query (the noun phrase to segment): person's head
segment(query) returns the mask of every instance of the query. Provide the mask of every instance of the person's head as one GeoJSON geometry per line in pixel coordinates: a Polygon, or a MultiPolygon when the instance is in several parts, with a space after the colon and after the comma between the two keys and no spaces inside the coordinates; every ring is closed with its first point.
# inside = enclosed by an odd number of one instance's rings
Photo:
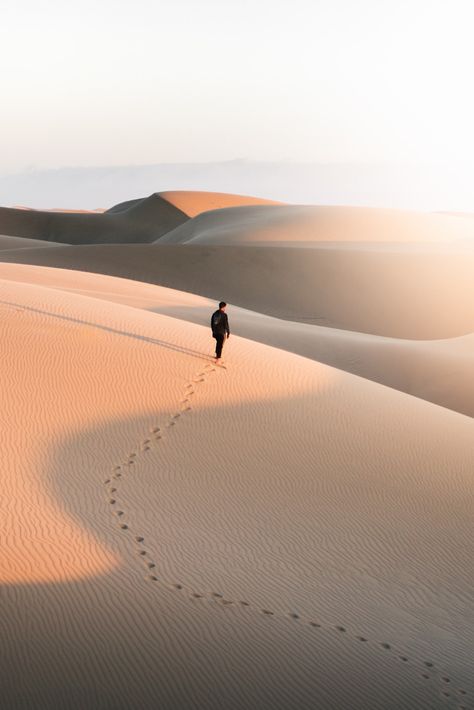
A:
{"type": "Polygon", "coordinates": [[[225,310],[226,306],[227,306],[226,302],[221,301],[219,304],[219,310],[225,310]]]}

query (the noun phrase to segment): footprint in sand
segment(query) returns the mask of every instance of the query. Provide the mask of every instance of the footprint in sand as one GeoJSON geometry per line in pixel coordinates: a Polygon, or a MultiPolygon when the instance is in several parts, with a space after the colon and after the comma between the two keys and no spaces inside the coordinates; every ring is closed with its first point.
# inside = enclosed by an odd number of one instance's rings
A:
{"type": "Polygon", "coordinates": [[[144,542],[144,537],[140,536],[136,536],[135,539],[136,541],[140,543],[144,542]]]}
{"type": "Polygon", "coordinates": [[[387,649],[385,650],[389,650],[391,649],[391,645],[387,643],[384,642],[380,644],[382,648],[387,649]]]}
{"type": "Polygon", "coordinates": [[[152,569],[156,567],[156,564],[152,562],[148,562],[147,565],[149,569],[152,569]]]}
{"type": "Polygon", "coordinates": [[[116,511],[116,515],[119,517],[123,516],[124,515],[124,511],[118,510],[120,511],[116,511]]]}
{"type": "Polygon", "coordinates": [[[114,499],[109,499],[109,504],[113,505],[116,504],[116,500],[114,499]]]}
{"type": "Polygon", "coordinates": [[[320,624],[316,622],[313,621],[309,622],[309,625],[316,628],[321,628],[321,624],[320,624]]]}
{"type": "Polygon", "coordinates": [[[158,433],[160,431],[160,427],[155,427],[150,430],[152,434],[153,433],[158,433]]]}
{"type": "Polygon", "coordinates": [[[120,526],[122,530],[128,530],[128,526],[127,524],[123,524],[120,526]]]}
{"type": "Polygon", "coordinates": [[[261,610],[264,615],[273,616],[274,614],[275,613],[271,611],[266,609],[263,609],[261,610]]]}
{"type": "Polygon", "coordinates": [[[177,413],[173,415],[173,419],[177,419],[182,415],[179,413],[177,413]]]}
{"type": "Polygon", "coordinates": [[[345,627],[341,626],[336,626],[336,629],[341,632],[346,632],[346,631],[345,627]]]}
{"type": "Polygon", "coordinates": [[[301,617],[296,613],[290,612],[289,615],[289,617],[293,619],[297,620],[301,617]]]}

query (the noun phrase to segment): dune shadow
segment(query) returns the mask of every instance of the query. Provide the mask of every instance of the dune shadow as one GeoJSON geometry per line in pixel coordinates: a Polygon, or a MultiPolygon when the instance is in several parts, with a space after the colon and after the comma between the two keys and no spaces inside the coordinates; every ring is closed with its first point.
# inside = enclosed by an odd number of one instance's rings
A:
{"type": "MultiPolygon", "coordinates": [[[[133,512],[119,490],[115,506],[105,499],[104,477],[113,477],[115,465],[136,442],[124,442],[122,451],[112,452],[108,470],[94,463],[93,451],[106,442],[116,440],[131,420],[114,420],[63,441],[55,454],[53,488],[48,490],[71,517],[109,547],[114,538],[123,554],[119,568],[81,580],[0,586],[2,605],[0,636],[2,701],[8,710],[44,710],[55,707],[127,710],[132,707],[172,710],[195,708],[239,710],[243,707],[282,710],[296,706],[304,710],[331,710],[335,707],[396,710],[400,707],[444,708],[445,700],[439,702],[432,672],[429,681],[422,679],[410,658],[402,664],[372,638],[363,644],[348,630],[307,619],[294,611],[283,616],[271,607],[257,606],[252,598],[236,600],[227,595],[225,578],[214,592],[190,588],[185,568],[168,572],[168,583],[162,584],[163,571],[158,547],[158,557],[150,555],[148,541],[134,525],[133,512]],[[82,451],[91,452],[80,475],[85,500],[77,500],[78,486],[65,489],[61,473],[70,465],[71,451],[77,451],[78,442],[82,451]],[[125,508],[128,524],[126,528],[112,513],[118,505],[125,508]],[[96,502],[90,510],[86,498],[95,488],[96,502]],[[328,655],[330,662],[320,661],[328,655]]],[[[149,438],[150,417],[142,417],[135,421],[149,438]]],[[[161,426],[169,414],[158,409],[154,418],[161,426]]]]}
{"type": "MultiPolygon", "coordinates": [[[[119,420],[112,420],[63,440],[51,456],[51,494],[67,514],[107,547],[113,544],[122,557],[119,569],[87,579],[46,584],[0,586],[4,615],[0,622],[0,651],[5,661],[0,672],[0,681],[8,710],[25,710],[57,706],[126,710],[131,707],[154,708],[260,708],[317,708],[328,710],[337,707],[396,710],[400,707],[435,708],[445,706],[433,676],[421,681],[410,656],[400,668],[392,649],[392,639],[367,642],[366,628],[358,628],[359,637],[345,630],[358,625],[359,619],[339,619],[345,626],[331,626],[326,619],[309,619],[294,611],[283,616],[270,605],[257,604],[253,598],[234,598],[227,590],[225,577],[210,594],[189,584],[185,562],[164,562],[168,568],[166,584],[161,583],[163,573],[160,557],[167,554],[164,540],[155,540],[151,550],[145,533],[134,525],[133,508],[120,489],[109,496],[109,485],[119,488],[122,477],[135,476],[136,461],[148,455],[150,444],[160,446],[162,431],[173,422],[172,437],[180,437],[180,426],[189,402],[184,402],[179,421],[158,405],[153,416],[136,416],[119,420]],[[83,462],[79,484],[66,488],[62,475],[79,451],[83,462]],[[141,439],[127,442],[123,434],[132,430],[143,431],[141,439]],[[106,466],[93,454],[111,447],[102,458],[111,459],[106,466]],[[329,653],[331,664],[318,663],[329,653]]],[[[202,354],[172,343],[6,301],[5,304],[154,344],[202,360],[202,354]]],[[[221,442],[220,417],[245,419],[249,404],[241,403],[232,407],[216,406],[216,436],[221,442]]],[[[153,471],[153,486],[160,488],[160,468],[153,471]]],[[[305,396],[295,396],[295,404],[305,410],[305,396]]],[[[272,397],[272,406],[278,411],[279,400],[272,397]]],[[[159,505],[153,515],[160,516],[159,505]]]]}

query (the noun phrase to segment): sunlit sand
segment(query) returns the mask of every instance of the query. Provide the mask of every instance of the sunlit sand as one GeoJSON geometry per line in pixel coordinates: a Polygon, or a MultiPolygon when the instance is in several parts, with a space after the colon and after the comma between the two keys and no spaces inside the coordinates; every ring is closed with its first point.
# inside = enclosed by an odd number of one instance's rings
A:
{"type": "MultiPolygon", "coordinates": [[[[102,222],[80,243],[70,245],[82,215],[59,215],[65,240],[41,233],[42,218],[23,224],[17,211],[12,232],[30,231],[24,245],[17,235],[2,237],[0,256],[0,311],[4,330],[2,340],[3,464],[1,513],[2,691],[5,707],[224,708],[472,708],[473,578],[472,520],[474,456],[472,303],[463,302],[471,293],[473,248],[462,218],[305,208],[304,230],[311,243],[308,214],[324,217],[321,229],[336,248],[276,246],[275,242],[300,241],[303,228],[282,205],[235,206],[240,196],[165,193],[112,209],[126,244],[102,243],[112,238],[111,223],[102,222]],[[215,365],[208,319],[219,298],[227,299],[231,331],[220,367],[215,365]],[[375,251],[363,241],[393,243],[402,225],[404,246],[375,251]],[[147,239],[133,241],[133,214],[147,239]],[[250,223],[250,213],[264,209],[266,218],[250,223]],[[167,194],[175,213],[161,208],[167,194]],[[232,223],[233,247],[224,243],[232,223]],[[280,225],[272,210],[286,210],[280,225]],[[152,240],[153,229],[169,234],[152,240]],[[410,247],[416,241],[426,243],[421,251],[410,247]]],[[[7,234],[13,215],[0,213],[0,232],[7,234]]]]}

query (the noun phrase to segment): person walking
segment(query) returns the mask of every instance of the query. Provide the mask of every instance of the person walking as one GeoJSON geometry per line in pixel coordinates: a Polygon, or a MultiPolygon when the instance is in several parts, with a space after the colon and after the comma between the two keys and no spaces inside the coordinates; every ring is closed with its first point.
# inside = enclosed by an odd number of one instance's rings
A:
{"type": "Polygon", "coordinates": [[[215,361],[217,365],[221,359],[224,342],[226,338],[229,338],[230,333],[228,317],[225,311],[227,304],[222,301],[219,304],[219,308],[213,314],[211,318],[212,337],[216,339],[215,361]]]}

